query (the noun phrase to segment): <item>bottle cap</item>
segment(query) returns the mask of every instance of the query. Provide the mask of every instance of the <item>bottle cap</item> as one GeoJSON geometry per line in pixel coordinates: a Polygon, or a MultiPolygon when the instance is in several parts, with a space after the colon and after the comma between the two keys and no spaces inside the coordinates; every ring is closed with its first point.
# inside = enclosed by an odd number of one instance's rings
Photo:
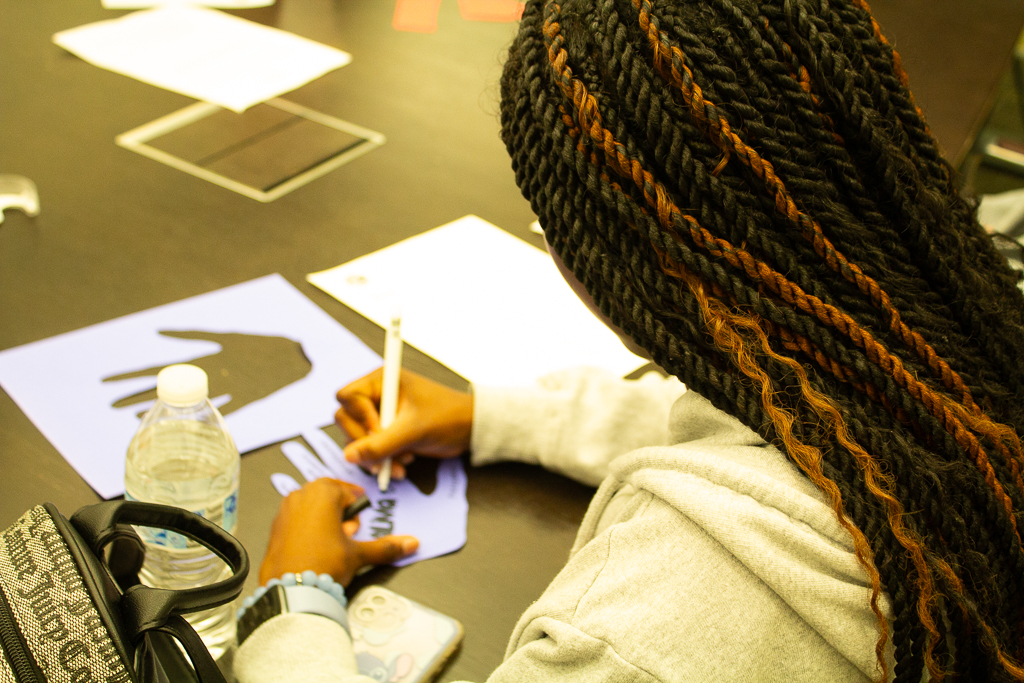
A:
{"type": "Polygon", "coordinates": [[[193,405],[206,399],[208,395],[208,379],[206,374],[201,368],[186,364],[179,364],[166,367],[160,371],[157,377],[157,395],[160,401],[173,406],[180,407],[193,405]]]}

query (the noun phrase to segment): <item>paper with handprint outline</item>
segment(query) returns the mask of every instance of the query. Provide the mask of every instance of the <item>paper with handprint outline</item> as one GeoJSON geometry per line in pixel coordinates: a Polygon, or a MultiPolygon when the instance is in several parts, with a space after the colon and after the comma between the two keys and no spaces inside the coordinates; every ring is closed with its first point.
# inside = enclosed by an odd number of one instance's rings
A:
{"type": "MultiPolygon", "coordinates": [[[[236,410],[268,396],[308,375],[313,366],[304,355],[302,344],[285,336],[201,331],[196,330],[178,331],[159,330],[160,336],[212,342],[219,347],[217,352],[191,359],[188,363],[205,370],[209,381],[209,392],[221,414],[226,417],[236,410]]],[[[160,364],[103,378],[103,383],[120,382],[148,376],[154,387],[143,391],[127,391],[126,395],[110,404],[115,408],[130,406],[149,408],[156,399],[155,377],[167,365],[160,364]]],[[[145,410],[136,412],[141,417],[145,410]]]]}
{"type": "MultiPolygon", "coordinates": [[[[267,379],[277,389],[267,396],[240,406],[224,418],[240,453],[297,436],[300,432],[331,423],[337,406],[334,391],[382,365],[380,357],[283,278],[274,274],[0,352],[0,385],[81,476],[101,497],[108,498],[124,493],[124,465],[127,448],[139,424],[137,413],[149,406],[147,402],[112,405],[155,388],[155,373],[104,382],[117,376],[207,357],[219,353],[224,345],[183,333],[201,331],[223,335],[236,333],[288,339],[296,342],[313,369],[282,387],[280,378],[267,379]],[[178,338],[159,332],[178,331],[178,338]]],[[[217,391],[220,378],[211,377],[212,400],[223,405],[233,398],[217,391]]]]}
{"type": "MultiPolygon", "coordinates": [[[[420,546],[416,553],[393,563],[401,566],[453,552],[466,544],[468,507],[466,496],[467,478],[462,461],[456,457],[439,461],[436,486],[430,494],[423,493],[409,480],[393,480],[386,492],[379,491],[376,477],[367,474],[359,467],[346,461],[342,450],[330,436],[320,429],[303,431],[301,436],[315,451],[316,455],[297,440],[281,444],[282,452],[308,482],[323,477],[333,477],[362,486],[372,506],[360,514],[360,528],[353,538],[366,541],[388,534],[411,535],[419,538],[420,546]]],[[[299,488],[299,484],[289,475],[278,473],[271,476],[271,482],[283,497],[299,488]]]]}

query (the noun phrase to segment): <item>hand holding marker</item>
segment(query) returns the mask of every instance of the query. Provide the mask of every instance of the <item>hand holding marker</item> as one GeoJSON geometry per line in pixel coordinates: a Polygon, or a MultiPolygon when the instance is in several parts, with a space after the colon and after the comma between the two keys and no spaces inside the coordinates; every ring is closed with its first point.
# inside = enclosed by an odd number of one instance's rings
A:
{"type": "Polygon", "coordinates": [[[343,512],[342,521],[348,521],[355,518],[360,513],[371,506],[371,502],[367,496],[363,494],[355,501],[346,507],[343,512]]]}
{"type": "MultiPolygon", "coordinates": [[[[281,451],[309,483],[327,477],[353,483],[363,489],[371,507],[364,510],[370,517],[364,517],[351,509],[359,505],[358,500],[339,513],[345,523],[359,515],[361,523],[357,531],[348,526],[354,540],[369,541],[378,539],[389,532],[401,536],[415,536],[421,543],[416,553],[397,560],[394,566],[402,566],[452,552],[465,544],[468,506],[466,500],[466,475],[460,459],[454,457],[441,460],[437,470],[437,484],[431,493],[425,494],[409,481],[392,481],[387,492],[379,492],[375,475],[370,475],[359,466],[346,460],[343,450],[331,436],[318,428],[301,433],[306,445],[296,440],[282,443],[281,451]]],[[[284,497],[304,487],[287,474],[277,473],[271,476],[272,485],[284,497]]],[[[374,393],[374,414],[379,403],[381,370],[377,370],[374,393]]]]}
{"type": "MultiPolygon", "coordinates": [[[[401,367],[403,344],[401,336],[401,317],[400,310],[396,306],[386,333],[380,407],[380,425],[382,430],[389,428],[394,421],[397,411],[398,396],[401,367]]],[[[389,456],[382,462],[378,477],[378,485],[381,492],[385,491],[390,487],[392,460],[389,456]]]]}

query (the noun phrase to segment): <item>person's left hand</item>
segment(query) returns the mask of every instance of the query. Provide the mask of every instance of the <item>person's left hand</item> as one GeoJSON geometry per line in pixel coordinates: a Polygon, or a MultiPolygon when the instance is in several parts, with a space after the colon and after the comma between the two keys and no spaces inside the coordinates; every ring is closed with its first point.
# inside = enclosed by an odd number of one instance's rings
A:
{"type": "Polygon", "coordinates": [[[344,586],[348,585],[357,571],[365,565],[390,563],[416,551],[419,541],[413,536],[387,536],[367,542],[354,541],[352,536],[359,528],[358,518],[343,523],[342,518],[345,507],[355,501],[363,492],[363,488],[336,479],[322,478],[307,484],[282,500],[278,513],[271,527],[271,535],[266,555],[261,566],[259,578],[261,586],[287,572],[300,573],[306,570],[328,574],[344,586]]]}

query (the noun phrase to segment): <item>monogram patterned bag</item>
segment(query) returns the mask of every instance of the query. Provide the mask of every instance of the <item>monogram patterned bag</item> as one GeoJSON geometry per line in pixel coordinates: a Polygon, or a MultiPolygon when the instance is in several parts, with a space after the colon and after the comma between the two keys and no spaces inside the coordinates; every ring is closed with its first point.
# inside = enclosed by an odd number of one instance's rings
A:
{"type": "Polygon", "coordinates": [[[33,508],[0,535],[0,683],[160,683],[192,679],[207,683],[224,683],[224,678],[196,633],[181,615],[225,604],[239,595],[248,571],[248,558],[242,546],[223,530],[199,516],[177,508],[130,501],[109,501],[82,508],[67,521],[51,503],[33,508]],[[131,525],[161,528],[175,531],[205,545],[229,565],[233,576],[209,586],[177,591],[153,589],[137,583],[145,547],[131,525]],[[182,657],[181,650],[187,653],[191,666],[182,657]]]}

